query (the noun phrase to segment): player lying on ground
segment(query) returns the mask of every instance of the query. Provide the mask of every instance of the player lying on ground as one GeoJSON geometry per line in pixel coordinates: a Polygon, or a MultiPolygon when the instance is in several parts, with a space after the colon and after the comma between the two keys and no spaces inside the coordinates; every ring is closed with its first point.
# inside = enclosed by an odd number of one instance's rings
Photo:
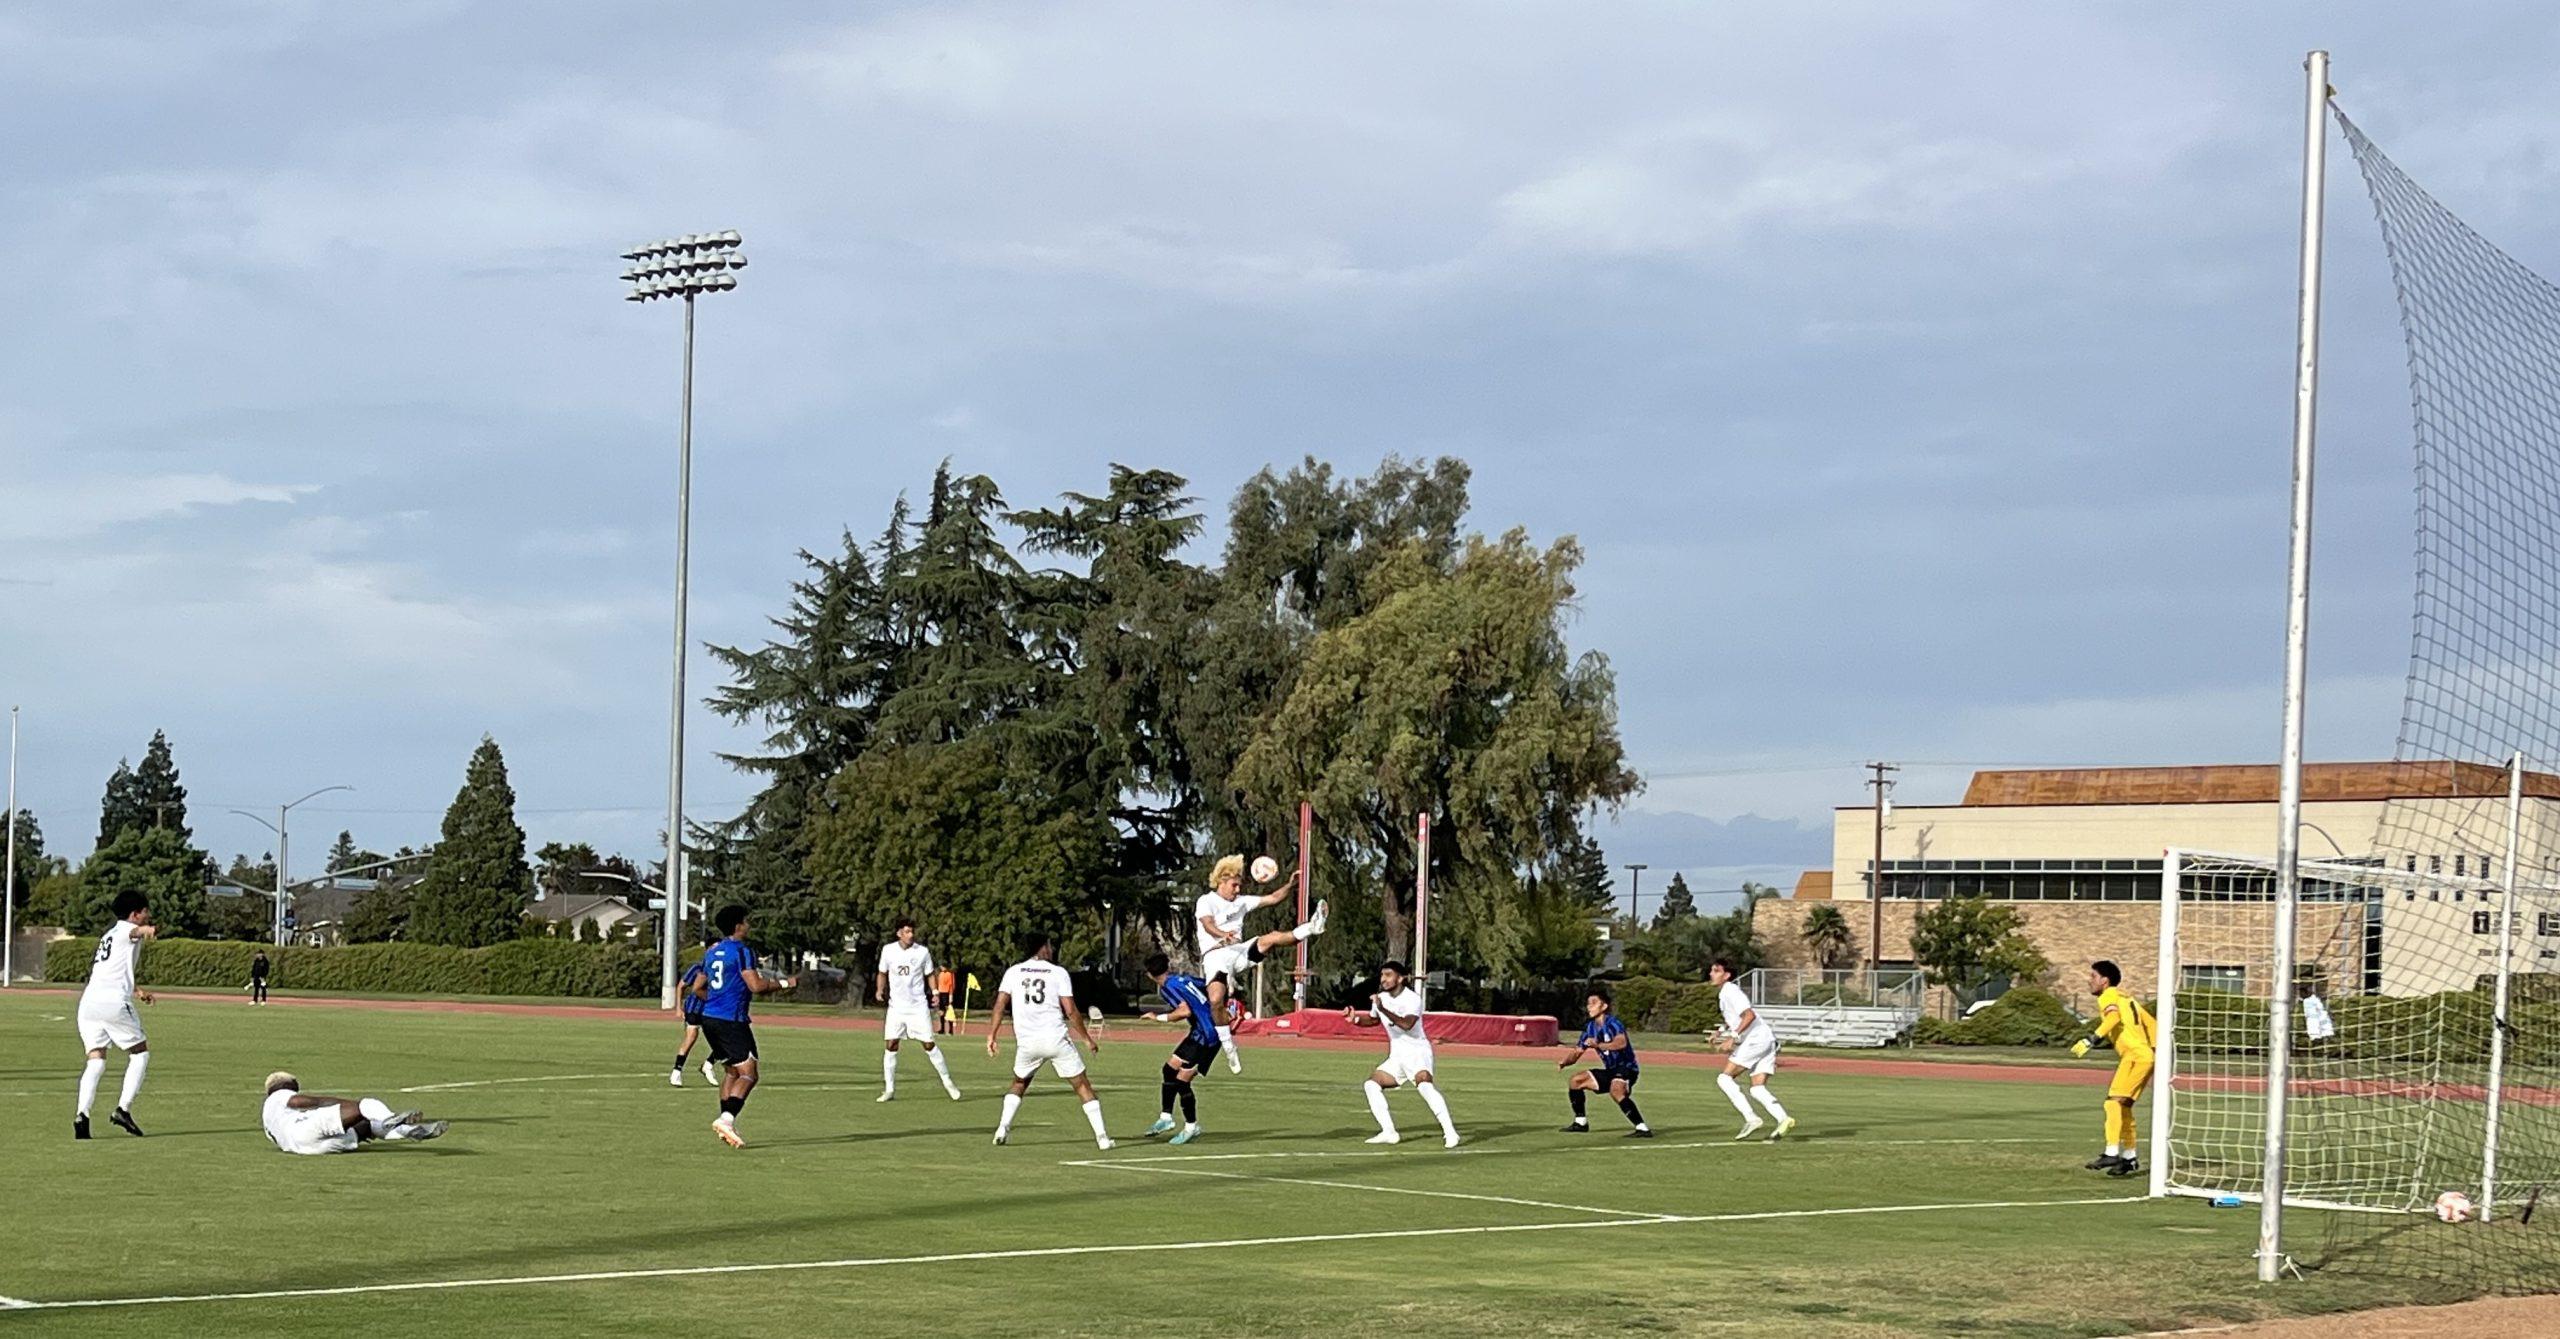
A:
{"type": "Polygon", "coordinates": [[[1177,1129],[1172,1113],[1178,1103],[1182,1113],[1182,1124],[1169,1143],[1186,1145],[1198,1136],[1196,1097],[1191,1085],[1221,1049],[1221,1028],[1210,1004],[1205,985],[1197,978],[1173,972],[1167,955],[1157,951],[1146,960],[1145,970],[1170,1007],[1166,1011],[1143,1015],[1152,1022],[1184,1021],[1189,1029],[1162,1068],[1160,1115],[1144,1134],[1149,1138],[1177,1129]]]}
{"type": "Polygon", "coordinates": [[[719,1114],[711,1125],[716,1135],[733,1148],[743,1148],[744,1142],[734,1123],[758,1080],[758,1060],[750,1016],[751,996],[794,986],[797,977],[780,981],[766,974],[745,939],[749,929],[747,910],[732,904],[719,910],[714,921],[723,937],[707,951],[702,962],[704,973],[695,983],[703,1034],[709,1045],[708,1060],[726,1069],[719,1114]]]}
{"type": "Polygon", "coordinates": [[[157,937],[146,896],[128,889],[116,895],[110,907],[115,920],[99,940],[90,975],[76,1010],[76,1027],[86,1051],[86,1062],[78,1083],[74,1139],[90,1140],[90,1114],[104,1070],[106,1051],[112,1047],[127,1052],[120,1097],[109,1121],[135,1136],[144,1135],[129,1112],[144,1080],[149,1057],[147,1040],[134,1007],[135,1002],[151,1003],[152,995],[135,987],[140,942],[157,937]]]}
{"type": "Polygon", "coordinates": [[[1386,1061],[1375,1069],[1363,1085],[1368,1104],[1381,1132],[1365,1142],[1372,1144],[1400,1143],[1385,1097],[1385,1089],[1407,1084],[1413,1086],[1442,1128],[1444,1147],[1455,1148],[1461,1140],[1444,1100],[1435,1083],[1433,1050],[1424,1030],[1422,998],[1418,986],[1406,979],[1404,964],[1391,960],[1381,965],[1378,976],[1379,992],[1371,996],[1369,1010],[1345,1009],[1345,1018],[1354,1025],[1383,1027],[1390,1043],[1386,1061]]]}
{"type": "Polygon", "coordinates": [[[1101,1107],[1069,1031],[1081,1036],[1088,1048],[1098,1053],[1098,1044],[1075,1006],[1069,974],[1055,963],[1054,938],[1036,931],[1023,939],[1024,960],[1007,969],[1001,980],[991,1009],[986,1051],[991,1058],[998,1055],[999,1040],[1009,1007],[1016,1015],[1015,1077],[1004,1100],[993,1143],[1004,1146],[1032,1077],[1044,1063],[1073,1086],[1099,1148],[1109,1150],[1114,1143],[1106,1134],[1101,1107]]]}
{"type": "Polygon", "coordinates": [[[440,1137],[448,1128],[445,1121],[424,1119],[419,1111],[396,1112],[377,1098],[348,1098],[302,1093],[297,1076],[281,1070],[267,1077],[261,1123],[266,1135],[281,1152],[313,1155],[353,1151],[366,1140],[421,1141],[440,1137]]]}
{"type": "MultiPolygon", "coordinates": [[[[1271,932],[1250,940],[1243,939],[1243,927],[1250,911],[1279,904],[1289,896],[1289,884],[1295,881],[1295,872],[1268,892],[1248,898],[1243,895],[1244,857],[1233,854],[1221,857],[1212,868],[1211,888],[1195,901],[1195,928],[1202,972],[1214,1016],[1223,1021],[1225,1001],[1246,972],[1270,950],[1323,934],[1330,904],[1320,900],[1308,921],[1291,930],[1271,932]]],[[[1221,1021],[1217,1030],[1231,1072],[1241,1073],[1242,1061],[1231,1029],[1221,1021]]]]}
{"type": "Polygon", "coordinates": [[[1758,1101],[1778,1123],[1768,1139],[1774,1143],[1794,1130],[1796,1123],[1765,1085],[1776,1066],[1780,1043],[1766,1020],[1761,1018],[1735,979],[1731,962],[1720,958],[1710,964],[1709,981],[1719,988],[1719,1007],[1730,1037],[1728,1060],[1717,1083],[1746,1122],[1734,1139],[1748,1140],[1758,1133],[1765,1123],[1753,1110],[1736,1078],[1747,1072],[1751,1078],[1750,1098],[1758,1101]]]}
{"type": "Polygon", "coordinates": [[[2154,1064],[2157,1024],[2151,1013],[2121,989],[2122,975],[2116,963],[2104,959],[2091,964],[2088,987],[2097,996],[2098,1016],[2092,1034],[2073,1044],[2072,1055],[2085,1056],[2094,1046],[2111,1041],[2119,1058],[2105,1101],[2105,1145],[2103,1153],[2084,1166],[2122,1178],[2139,1173],[2134,1112],[2137,1100],[2151,1079],[2154,1064]]]}
{"type": "MultiPolygon", "coordinates": [[[[705,974],[702,964],[698,961],[685,972],[678,985],[678,998],[683,1014],[683,1030],[679,1050],[676,1054],[668,1079],[671,1086],[682,1086],[682,1071],[692,1048],[701,1034],[700,1000],[695,990],[696,982],[705,974]]],[[[706,1058],[702,1066],[702,1072],[706,1083],[717,1084],[721,1081],[710,1059],[706,1058]]]]}
{"type": "Polygon", "coordinates": [[[883,945],[878,958],[875,997],[888,1006],[884,1019],[883,1088],[877,1102],[893,1101],[896,1083],[897,1057],[902,1039],[919,1040],[951,1101],[962,1097],[936,1044],[930,984],[935,967],[929,950],[918,944],[913,919],[902,917],[895,922],[895,941],[883,945]]]}
{"type": "Polygon", "coordinates": [[[1559,1062],[1560,1069],[1573,1067],[1588,1052],[1600,1060],[1602,1066],[1572,1076],[1567,1085],[1573,1116],[1564,1133],[1587,1133],[1585,1093],[1604,1090],[1618,1105],[1632,1126],[1628,1138],[1653,1138],[1653,1134],[1630,1095],[1640,1076],[1640,1067],[1632,1042],[1622,1022],[1613,1014],[1611,996],[1604,987],[1594,986],[1586,993],[1585,1006],[1588,1021],[1572,1053],[1559,1062]]]}

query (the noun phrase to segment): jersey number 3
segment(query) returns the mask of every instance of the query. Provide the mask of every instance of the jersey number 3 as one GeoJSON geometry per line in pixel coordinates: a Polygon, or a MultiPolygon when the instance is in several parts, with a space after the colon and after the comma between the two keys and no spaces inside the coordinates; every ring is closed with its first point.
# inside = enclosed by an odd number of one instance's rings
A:
{"type": "Polygon", "coordinates": [[[1025,997],[1028,1002],[1035,1005],[1045,1005],[1047,984],[1045,978],[1033,977],[1025,981],[1025,997]]]}
{"type": "Polygon", "coordinates": [[[710,965],[710,972],[711,988],[715,991],[724,989],[725,965],[725,960],[714,958],[710,965]]]}

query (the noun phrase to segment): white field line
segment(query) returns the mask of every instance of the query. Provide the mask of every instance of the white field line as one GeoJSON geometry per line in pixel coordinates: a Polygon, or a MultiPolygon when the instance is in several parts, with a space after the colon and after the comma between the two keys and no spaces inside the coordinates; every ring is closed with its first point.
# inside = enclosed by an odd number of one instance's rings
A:
{"type": "Polygon", "coordinates": [[[478,1288],[830,1270],[1044,1258],[1157,1253],[1278,1246],[1728,1222],[1932,1212],[2067,1207],[2142,1202],[2143,1196],[2051,1200],[1958,1202],[1481,1226],[1387,1230],[1179,1242],[1124,1243],[885,1257],[652,1268],[549,1275],[472,1278],[347,1286],[98,1299],[20,1300],[14,1309],[83,1309],[461,1290],[478,1288]]]}
{"type": "MultiPolygon", "coordinates": [[[[573,1074],[473,1080],[408,1086],[395,1090],[402,1093],[431,1092],[490,1086],[613,1079],[636,1080],[641,1077],[628,1073],[606,1074],[573,1074]]],[[[664,1075],[651,1075],[657,1079],[662,1083],[664,1075]]]]}
{"type": "Polygon", "coordinates": [[[32,1308],[35,1304],[19,1299],[4,1296],[0,1296],[0,1310],[32,1308]]]}
{"type": "Polygon", "coordinates": [[[1284,1183],[1340,1189],[1563,1210],[1619,1218],[1674,1220],[1677,1216],[1643,1211],[1607,1208],[1493,1195],[1352,1183],[1292,1176],[1217,1171],[1148,1165],[1150,1160],[1107,1161],[1096,1159],[1065,1162],[1061,1165],[1149,1174],[1197,1177],[1261,1183],[1284,1183]]]}
{"type": "MultiPolygon", "coordinates": [[[[1529,1154],[1549,1156],[1561,1153],[1608,1152],[1629,1154],[1687,1149],[1756,1147],[1768,1141],[1709,1140],[1689,1142],[1632,1142],[1620,1140],[1568,1148],[1494,1148],[1472,1147],[1421,1153],[1360,1150],[1243,1152],[1239,1153],[1164,1155],[1113,1159],[1107,1164],[1097,1160],[1075,1160],[1064,1165],[1122,1165],[1136,1163],[1287,1159],[1404,1158],[1447,1156],[1499,1156],[1529,1154]]],[[[1924,1138],[1889,1140],[1859,1140],[1845,1147],[1864,1148],[1884,1146],[2038,1144],[2057,1145],[2065,1141],[2040,1137],[2000,1137],[1996,1138],[1924,1138]]],[[[1804,1147],[1804,1141],[1788,1144],[1782,1142],[1781,1147],[1804,1147]]]]}

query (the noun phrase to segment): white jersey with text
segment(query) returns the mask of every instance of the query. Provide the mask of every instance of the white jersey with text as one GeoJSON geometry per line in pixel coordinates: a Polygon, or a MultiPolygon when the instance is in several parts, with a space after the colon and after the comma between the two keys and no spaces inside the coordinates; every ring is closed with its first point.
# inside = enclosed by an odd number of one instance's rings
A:
{"type": "Polygon", "coordinates": [[[1719,1007],[1726,1027],[1737,1039],[1737,1048],[1772,1046],[1778,1041],[1766,1020],[1760,1017],[1746,994],[1736,982],[1728,981],[1719,992],[1719,1007]],[[1752,1014],[1752,1023],[1747,1029],[1737,1025],[1745,1012],[1752,1014]]]}
{"type": "Polygon", "coordinates": [[[1251,905],[1244,897],[1228,898],[1213,889],[1197,898],[1194,912],[1197,943],[1201,952],[1206,953],[1241,935],[1251,905]],[[1215,928],[1218,933],[1214,934],[1202,921],[1215,928]]]}
{"type": "Polygon", "coordinates": [[[128,920],[115,922],[99,939],[93,966],[80,1003],[82,1011],[111,1012],[129,1007],[133,1001],[136,985],[136,968],[140,939],[137,924],[128,920]]]}
{"type": "Polygon", "coordinates": [[[934,966],[930,951],[921,944],[901,945],[893,940],[882,947],[878,960],[878,969],[887,979],[887,1005],[893,1011],[923,1011],[930,1008],[929,992],[934,966]]]}
{"type": "Polygon", "coordinates": [[[1003,975],[998,990],[1010,997],[1018,1046],[1049,1048],[1064,1044],[1068,1037],[1067,1008],[1073,992],[1069,972],[1051,961],[1035,958],[1012,965],[1003,975]]]}

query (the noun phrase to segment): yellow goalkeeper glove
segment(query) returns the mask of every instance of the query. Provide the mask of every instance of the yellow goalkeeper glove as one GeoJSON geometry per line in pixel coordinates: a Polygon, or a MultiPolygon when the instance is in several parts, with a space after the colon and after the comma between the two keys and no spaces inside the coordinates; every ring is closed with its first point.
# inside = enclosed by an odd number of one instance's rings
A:
{"type": "Polygon", "coordinates": [[[2085,1058],[2093,1047],[2094,1043],[2093,1039],[2084,1037],[2071,1046],[2071,1054],[2076,1058],[2085,1058]]]}

